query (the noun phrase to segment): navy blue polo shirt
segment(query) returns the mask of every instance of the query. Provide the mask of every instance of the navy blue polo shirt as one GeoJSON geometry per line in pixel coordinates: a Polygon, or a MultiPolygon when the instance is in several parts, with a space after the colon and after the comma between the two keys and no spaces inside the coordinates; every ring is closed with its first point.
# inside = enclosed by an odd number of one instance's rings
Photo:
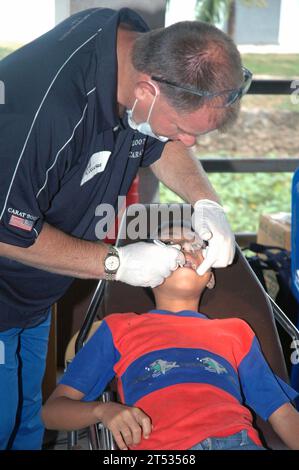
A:
{"type": "MultiPolygon", "coordinates": [[[[117,67],[116,44],[117,27],[121,23],[128,23],[133,30],[144,32],[149,29],[139,15],[127,8],[117,11],[97,8],[84,11],[72,16],[44,35],[0,61],[0,79],[5,83],[5,103],[0,106],[0,242],[26,248],[35,242],[45,222],[75,237],[87,240],[96,240],[95,228],[100,219],[95,215],[97,206],[102,203],[112,204],[116,209],[118,196],[126,194],[140,166],[148,166],[160,157],[165,144],[130,129],[125,119],[121,120],[118,115],[117,98],[117,67]]],[[[42,320],[48,307],[61,297],[74,278],[55,274],[0,257],[0,329],[34,326],[42,320]]]]}

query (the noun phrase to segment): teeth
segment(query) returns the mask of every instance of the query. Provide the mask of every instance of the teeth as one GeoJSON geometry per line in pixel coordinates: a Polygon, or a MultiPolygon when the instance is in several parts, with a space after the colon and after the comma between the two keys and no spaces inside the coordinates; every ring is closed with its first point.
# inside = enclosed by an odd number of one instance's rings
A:
{"type": "Polygon", "coordinates": [[[196,264],[195,264],[190,261],[186,261],[184,265],[181,267],[186,267],[191,268],[195,270],[196,270],[196,264]]]}

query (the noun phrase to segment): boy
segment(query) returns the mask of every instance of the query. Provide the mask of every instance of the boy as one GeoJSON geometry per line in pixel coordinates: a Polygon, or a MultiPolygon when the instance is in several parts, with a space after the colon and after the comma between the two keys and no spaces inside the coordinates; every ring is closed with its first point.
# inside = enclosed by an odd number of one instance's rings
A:
{"type": "Polygon", "coordinates": [[[202,245],[196,234],[185,228],[173,227],[171,236],[162,231],[161,240],[176,246],[185,255],[185,263],[160,285],[153,289],[157,309],[141,315],[133,313],[111,315],[105,318],[97,332],[78,354],[43,409],[43,418],[47,428],[70,430],[83,428],[100,421],[111,430],[119,449],[129,449],[198,449],[263,450],[262,444],[252,424],[252,416],[246,405],[250,407],[264,419],[268,419],[276,432],[290,449],[299,449],[299,414],[290,403],[297,395],[295,391],[272,373],[261,352],[255,335],[246,322],[237,318],[210,320],[204,315],[197,312],[201,295],[207,284],[211,285],[213,275],[210,271],[200,277],[195,271],[203,260],[202,245]],[[118,384],[118,393],[122,404],[112,402],[102,403],[95,401],[107,384],[116,375],[118,384]]]}

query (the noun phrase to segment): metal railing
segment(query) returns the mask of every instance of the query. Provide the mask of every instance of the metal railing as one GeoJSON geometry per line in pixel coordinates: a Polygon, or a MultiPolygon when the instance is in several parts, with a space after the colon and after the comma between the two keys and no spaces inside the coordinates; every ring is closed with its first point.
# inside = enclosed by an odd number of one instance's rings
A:
{"type": "MultiPolygon", "coordinates": [[[[217,157],[201,158],[200,161],[204,169],[208,173],[268,173],[275,173],[288,172],[293,173],[299,166],[299,154],[298,157],[283,157],[275,158],[257,157],[251,158],[217,157]]],[[[295,91],[292,87],[293,80],[277,79],[255,79],[252,83],[248,93],[254,95],[290,95],[295,91]]],[[[244,246],[256,240],[256,233],[237,233],[237,242],[244,246]]]]}
{"type": "Polygon", "coordinates": [[[271,158],[260,157],[248,158],[239,158],[225,157],[221,158],[217,157],[201,158],[200,160],[206,172],[235,173],[253,173],[260,172],[269,173],[294,172],[299,166],[299,156],[292,158],[287,157],[271,158]]]}
{"type": "MultiPolygon", "coordinates": [[[[216,157],[206,158],[202,158],[201,162],[206,172],[219,172],[232,173],[236,172],[240,173],[271,172],[275,173],[280,172],[293,172],[299,165],[299,154],[298,157],[291,158],[287,157],[273,158],[257,157],[259,158],[236,158],[228,157],[222,158],[216,157]]],[[[252,81],[248,94],[257,95],[291,95],[294,91],[292,84],[295,80],[269,79],[257,79],[252,81]]]]}

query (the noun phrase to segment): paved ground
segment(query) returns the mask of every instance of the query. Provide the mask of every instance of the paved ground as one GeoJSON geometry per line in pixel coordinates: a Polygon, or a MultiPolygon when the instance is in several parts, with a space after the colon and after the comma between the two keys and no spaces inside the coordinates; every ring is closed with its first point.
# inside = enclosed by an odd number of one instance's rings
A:
{"type": "MultiPolygon", "coordinates": [[[[266,109],[266,102],[263,107],[242,111],[237,122],[229,132],[223,134],[215,132],[199,138],[197,150],[200,155],[206,154],[242,157],[287,156],[295,156],[299,157],[299,113],[287,110],[272,109],[266,109]]],[[[297,107],[299,111],[299,103],[297,107]]]]}

